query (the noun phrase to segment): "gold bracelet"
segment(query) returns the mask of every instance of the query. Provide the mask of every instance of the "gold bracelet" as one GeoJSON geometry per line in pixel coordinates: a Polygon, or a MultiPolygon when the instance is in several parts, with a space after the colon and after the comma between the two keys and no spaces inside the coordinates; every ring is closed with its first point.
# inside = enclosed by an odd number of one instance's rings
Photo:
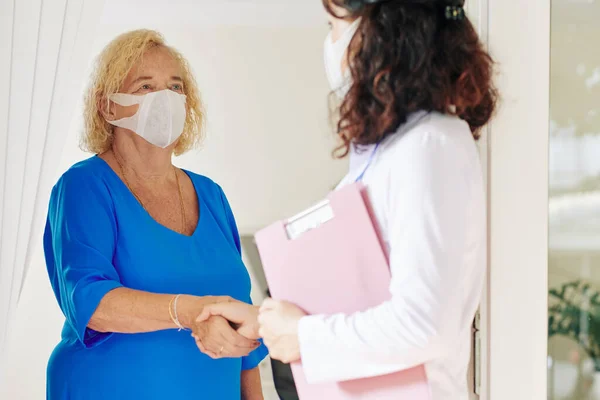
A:
{"type": "Polygon", "coordinates": [[[169,303],[169,308],[168,306],[169,312],[169,313],[171,320],[175,325],[179,327],[179,326],[176,321],[176,320],[173,315],[172,308],[174,300],[178,297],[177,296],[173,296],[169,303]]]}
{"type": "Polygon", "coordinates": [[[184,330],[188,330],[184,327],[183,327],[179,320],[178,315],[177,308],[178,300],[181,296],[181,294],[176,295],[173,302],[173,313],[175,318],[175,322],[178,327],[179,327],[179,331],[184,330]]]}
{"type": "Polygon", "coordinates": [[[172,298],[170,303],[169,306],[169,313],[172,321],[179,329],[179,331],[184,330],[184,331],[188,331],[190,329],[186,329],[180,322],[178,316],[177,308],[178,300],[181,296],[181,294],[178,294],[172,298]]]}

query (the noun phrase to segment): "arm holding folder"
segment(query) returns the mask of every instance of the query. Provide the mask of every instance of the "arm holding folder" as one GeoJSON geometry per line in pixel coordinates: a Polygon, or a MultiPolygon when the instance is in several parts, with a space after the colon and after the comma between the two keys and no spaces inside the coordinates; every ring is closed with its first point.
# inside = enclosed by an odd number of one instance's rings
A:
{"type": "MultiPolygon", "coordinates": [[[[372,207],[388,254],[391,277],[388,295],[360,312],[316,312],[309,316],[298,307],[288,302],[268,299],[260,310],[253,308],[241,314],[238,322],[242,327],[254,324],[255,334],[263,337],[272,358],[293,363],[302,360],[302,380],[318,388],[337,381],[340,389],[362,378],[381,379],[401,371],[413,371],[424,365],[433,399],[460,398],[466,394],[466,371],[470,350],[469,337],[471,322],[479,301],[485,270],[485,206],[482,179],[475,147],[453,130],[451,124],[449,134],[432,132],[418,128],[384,146],[381,157],[372,167],[373,173],[365,175],[372,207]]],[[[332,265],[330,270],[323,270],[327,264],[312,275],[318,288],[319,299],[353,299],[353,294],[344,289],[344,266],[332,265]]],[[[302,281],[306,296],[297,293],[295,276],[308,276],[294,257],[287,268],[277,267],[280,291],[275,298],[286,298],[292,289],[296,298],[316,309],[329,306],[325,303],[320,306],[312,301],[314,295],[302,281]]],[[[365,266],[359,270],[367,276],[381,272],[381,261],[376,265],[363,261],[365,266]]],[[[364,257],[355,247],[361,244],[355,240],[348,246],[349,235],[343,239],[342,248],[353,248],[349,253],[364,257]]],[[[239,305],[216,305],[222,309],[217,313],[231,319],[223,309],[239,305]]],[[[336,237],[329,232],[326,236],[319,233],[325,242],[336,237]]],[[[307,265],[305,269],[313,272],[315,265],[307,265]]],[[[461,122],[456,122],[455,129],[461,129],[461,122]]],[[[280,242],[268,244],[276,249],[280,242]]],[[[352,172],[346,182],[354,181],[352,172]]],[[[314,232],[328,228],[324,225],[314,232]]]]}
{"type": "MultiPolygon", "coordinates": [[[[386,198],[371,200],[385,203],[390,211],[388,249],[392,278],[390,288],[392,299],[365,311],[348,315],[344,314],[307,316],[293,304],[267,299],[259,318],[265,342],[270,345],[271,356],[291,363],[300,356],[308,382],[340,381],[377,376],[410,368],[443,356],[455,339],[447,332],[456,332],[461,319],[460,293],[469,213],[468,204],[473,190],[459,151],[448,151],[448,143],[442,146],[437,139],[423,138],[420,134],[404,138],[409,141],[397,150],[394,158],[402,161],[391,172],[386,198]]],[[[222,315],[259,336],[259,325],[256,320],[257,308],[239,304],[225,304],[207,308],[202,318],[212,315],[222,315]]],[[[336,288],[332,288],[331,296],[335,296],[336,288]]]]}
{"type": "MultiPolygon", "coordinates": [[[[455,326],[460,320],[457,315],[461,308],[457,294],[461,289],[461,269],[465,252],[468,212],[466,205],[471,195],[469,184],[462,169],[461,152],[450,151],[436,141],[415,135],[406,139],[415,142],[403,147],[394,158],[402,161],[390,172],[388,198],[371,200],[387,202],[392,219],[388,220],[392,299],[382,304],[360,313],[345,315],[294,317],[298,326],[298,339],[304,372],[309,382],[340,381],[381,375],[418,366],[443,355],[454,339],[447,333],[457,331],[455,326]]],[[[277,336],[289,327],[289,308],[272,306],[264,312],[267,331],[272,332],[272,337],[265,337],[266,343],[277,341],[277,336]]],[[[275,348],[270,348],[271,353],[287,353],[284,347],[293,348],[293,343],[281,341],[275,348]]],[[[335,287],[330,295],[335,296],[335,287]]]]}

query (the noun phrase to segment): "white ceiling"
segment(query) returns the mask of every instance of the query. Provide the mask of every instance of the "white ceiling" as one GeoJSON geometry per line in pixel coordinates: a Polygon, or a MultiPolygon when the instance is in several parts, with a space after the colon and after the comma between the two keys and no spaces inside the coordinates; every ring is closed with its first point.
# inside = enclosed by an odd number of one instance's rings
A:
{"type": "Polygon", "coordinates": [[[106,0],[101,24],[126,24],[145,25],[149,27],[171,25],[186,26],[218,26],[222,25],[253,26],[312,26],[326,23],[326,16],[322,8],[321,0],[303,0],[299,1],[287,0],[106,0]]]}
{"type": "MultiPolygon", "coordinates": [[[[106,0],[105,7],[101,22],[103,24],[163,26],[168,25],[192,25],[213,26],[217,25],[268,26],[312,26],[326,23],[326,17],[322,8],[321,0],[106,0]]],[[[566,13],[578,13],[582,19],[597,22],[599,16],[597,12],[598,7],[589,7],[600,0],[552,0],[554,20],[559,15],[566,13]]]]}

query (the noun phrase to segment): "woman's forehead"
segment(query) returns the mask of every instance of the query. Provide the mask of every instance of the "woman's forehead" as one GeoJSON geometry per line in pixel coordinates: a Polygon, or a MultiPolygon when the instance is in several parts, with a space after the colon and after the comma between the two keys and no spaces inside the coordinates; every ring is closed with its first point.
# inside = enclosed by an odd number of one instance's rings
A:
{"type": "Polygon", "coordinates": [[[125,81],[126,84],[137,79],[141,76],[155,77],[160,76],[180,76],[182,69],[180,63],[174,55],[170,52],[168,48],[160,46],[152,48],[146,51],[138,61],[132,67],[125,81]]]}
{"type": "Polygon", "coordinates": [[[132,71],[138,71],[143,72],[143,71],[167,69],[172,71],[181,69],[181,65],[169,49],[163,46],[158,46],[147,50],[140,58],[137,63],[133,66],[132,71]]]}

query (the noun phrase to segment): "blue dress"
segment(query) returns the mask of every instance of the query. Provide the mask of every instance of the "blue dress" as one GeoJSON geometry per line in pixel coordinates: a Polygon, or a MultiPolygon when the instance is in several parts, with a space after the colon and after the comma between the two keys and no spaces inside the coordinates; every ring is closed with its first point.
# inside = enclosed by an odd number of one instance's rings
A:
{"type": "Polygon", "coordinates": [[[181,235],[159,224],[146,212],[106,162],[98,157],[93,157],[74,166],[62,176],[52,191],[44,240],[44,247],[49,278],[60,307],[66,318],[60,342],[50,357],[47,373],[47,398],[51,400],[163,399],[236,400],[241,398],[240,376],[242,371],[255,368],[268,353],[263,345],[245,358],[213,360],[199,351],[189,332],[173,330],[134,334],[100,333],[86,327],[103,296],[109,291],[122,286],[147,292],[198,295],[225,295],[250,303],[250,277],[241,259],[239,236],[231,209],[221,188],[208,178],[187,172],[197,192],[200,215],[197,227],[192,236],[181,235]]]}

